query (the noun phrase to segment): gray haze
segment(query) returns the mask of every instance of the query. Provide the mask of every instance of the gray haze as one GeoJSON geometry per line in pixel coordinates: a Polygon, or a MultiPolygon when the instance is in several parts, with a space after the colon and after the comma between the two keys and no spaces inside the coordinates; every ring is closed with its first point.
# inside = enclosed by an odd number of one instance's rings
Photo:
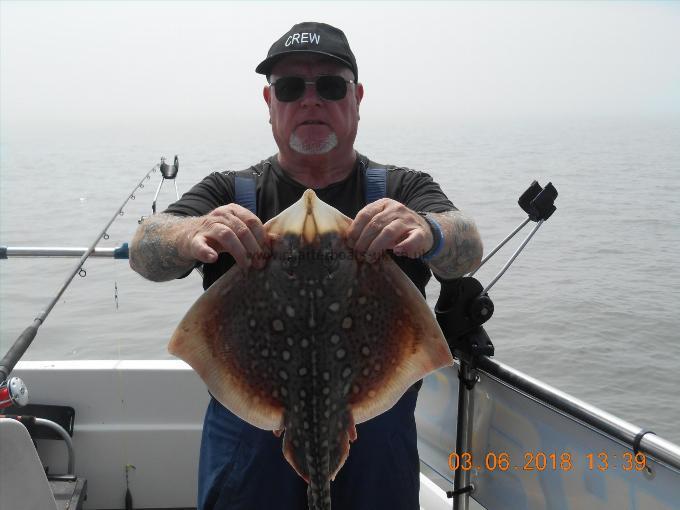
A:
{"type": "Polygon", "coordinates": [[[445,118],[589,115],[652,115],[680,113],[680,3],[552,3],[548,2],[428,3],[226,2],[28,2],[0,1],[0,124],[3,136],[27,129],[65,127],[75,125],[129,123],[148,126],[161,119],[198,124],[229,118],[267,119],[260,91],[265,80],[253,72],[272,42],[297,21],[314,20],[332,23],[345,31],[358,58],[360,78],[367,88],[362,113],[367,118],[380,119],[425,116],[445,118]]]}

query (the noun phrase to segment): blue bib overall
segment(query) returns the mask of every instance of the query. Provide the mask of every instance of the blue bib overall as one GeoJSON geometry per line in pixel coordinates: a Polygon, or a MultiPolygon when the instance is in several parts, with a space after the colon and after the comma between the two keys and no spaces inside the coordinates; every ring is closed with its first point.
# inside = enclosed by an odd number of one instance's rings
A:
{"type": "MultiPolygon", "coordinates": [[[[259,429],[245,422],[211,398],[204,421],[199,468],[198,510],[307,510],[307,484],[286,461],[282,452],[282,438],[277,438],[272,432],[259,429]]],[[[419,510],[419,463],[416,428],[414,414],[418,392],[415,386],[410,388],[392,408],[383,414],[356,426],[358,439],[351,445],[348,459],[331,485],[332,510],[419,510]]],[[[386,195],[386,171],[381,168],[368,168],[366,172],[365,191],[366,204],[386,195]]],[[[255,212],[255,180],[237,175],[235,179],[235,202],[255,212]]]]}

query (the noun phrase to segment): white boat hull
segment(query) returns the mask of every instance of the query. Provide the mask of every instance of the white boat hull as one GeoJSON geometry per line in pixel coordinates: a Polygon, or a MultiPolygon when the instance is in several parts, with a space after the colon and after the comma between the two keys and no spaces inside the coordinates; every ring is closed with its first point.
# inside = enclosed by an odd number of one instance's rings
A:
{"type": "MultiPolygon", "coordinates": [[[[203,383],[191,368],[182,361],[90,361],[20,362],[12,373],[24,380],[29,389],[31,403],[72,406],[76,411],[73,442],[76,459],[75,473],[87,479],[87,499],[83,509],[123,509],[126,489],[126,465],[135,466],[129,472],[129,485],[135,508],[162,509],[196,508],[197,470],[202,423],[209,396],[203,383]]],[[[38,440],[38,454],[51,473],[67,472],[67,451],[62,441],[38,440]]],[[[443,491],[421,474],[421,507],[426,510],[442,510],[452,508],[443,491]]],[[[0,510],[17,510],[22,507],[11,504],[5,508],[0,498],[0,510]]]]}

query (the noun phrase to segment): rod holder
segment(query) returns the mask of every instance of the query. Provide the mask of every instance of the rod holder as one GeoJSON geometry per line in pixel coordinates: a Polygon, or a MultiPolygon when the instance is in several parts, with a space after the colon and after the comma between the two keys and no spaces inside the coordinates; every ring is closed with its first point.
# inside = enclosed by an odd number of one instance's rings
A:
{"type": "Polygon", "coordinates": [[[179,164],[178,157],[179,156],[175,155],[173,165],[171,166],[166,163],[165,157],[161,157],[160,171],[164,179],[175,179],[177,175],[179,168],[179,164]]]}
{"type": "Polygon", "coordinates": [[[495,347],[481,326],[492,317],[494,310],[494,305],[488,294],[484,293],[481,283],[472,277],[463,277],[458,279],[442,281],[440,295],[435,307],[435,315],[452,352],[456,357],[472,359],[482,355],[493,356],[495,347]]]}
{"type": "MultiPolygon", "coordinates": [[[[476,367],[480,358],[494,355],[494,347],[489,337],[482,326],[493,314],[494,308],[493,303],[487,294],[483,292],[481,283],[472,277],[464,277],[454,280],[442,280],[440,295],[435,308],[435,315],[453,355],[460,360],[458,376],[459,380],[457,424],[455,453],[460,456],[472,450],[474,427],[474,386],[478,380],[476,367]]],[[[470,495],[474,490],[469,471],[458,469],[454,475],[454,490],[447,492],[447,496],[453,499],[453,509],[458,510],[468,510],[470,495]]]]}
{"type": "MultiPolygon", "coordinates": [[[[161,157],[160,170],[162,178],[158,186],[152,202],[152,214],[156,214],[157,210],[157,199],[165,180],[173,180],[177,199],[179,200],[179,196],[176,179],[179,168],[178,156],[175,154],[173,166],[171,166],[166,163],[165,157],[161,157]]],[[[144,217],[139,222],[143,221],[144,217]]]]}
{"type": "MultiPolygon", "coordinates": [[[[435,307],[435,315],[452,353],[460,362],[458,375],[459,383],[456,443],[455,451],[459,456],[472,450],[474,430],[474,386],[479,379],[477,368],[482,360],[487,360],[494,355],[495,349],[488,335],[482,325],[492,317],[494,310],[494,305],[488,294],[489,290],[507,270],[538,229],[556,210],[554,203],[558,192],[550,182],[543,189],[536,180],[520,196],[518,204],[530,216],[524,221],[483,259],[479,267],[468,276],[452,280],[442,280],[440,294],[435,307]],[[538,223],[489,285],[485,289],[472,275],[526,225],[531,221],[538,223]]],[[[469,471],[457,470],[454,476],[454,490],[448,491],[447,496],[453,499],[453,510],[469,510],[470,494],[475,490],[469,471]]]]}
{"type": "Polygon", "coordinates": [[[549,182],[544,189],[534,180],[527,190],[520,196],[518,203],[523,210],[528,214],[530,219],[535,222],[547,220],[556,210],[554,202],[558,195],[556,188],[549,182]]]}

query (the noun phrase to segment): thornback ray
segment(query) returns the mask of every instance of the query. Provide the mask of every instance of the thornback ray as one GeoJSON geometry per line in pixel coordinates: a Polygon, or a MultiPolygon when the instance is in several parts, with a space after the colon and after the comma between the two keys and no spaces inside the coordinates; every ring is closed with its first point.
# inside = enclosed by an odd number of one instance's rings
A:
{"type": "Polygon", "coordinates": [[[167,349],[188,363],[202,377],[213,397],[248,423],[265,430],[285,430],[282,453],[298,474],[309,483],[309,509],[330,509],[330,481],[334,479],[350,452],[350,442],[357,439],[355,424],[371,419],[391,408],[409,387],[430,372],[453,363],[451,353],[431,310],[413,283],[388,256],[372,264],[355,258],[343,239],[352,220],[319,199],[312,190],[305,191],[301,199],[264,225],[272,240],[272,255],[263,269],[230,269],[195,302],[178,326],[167,349]]]}

